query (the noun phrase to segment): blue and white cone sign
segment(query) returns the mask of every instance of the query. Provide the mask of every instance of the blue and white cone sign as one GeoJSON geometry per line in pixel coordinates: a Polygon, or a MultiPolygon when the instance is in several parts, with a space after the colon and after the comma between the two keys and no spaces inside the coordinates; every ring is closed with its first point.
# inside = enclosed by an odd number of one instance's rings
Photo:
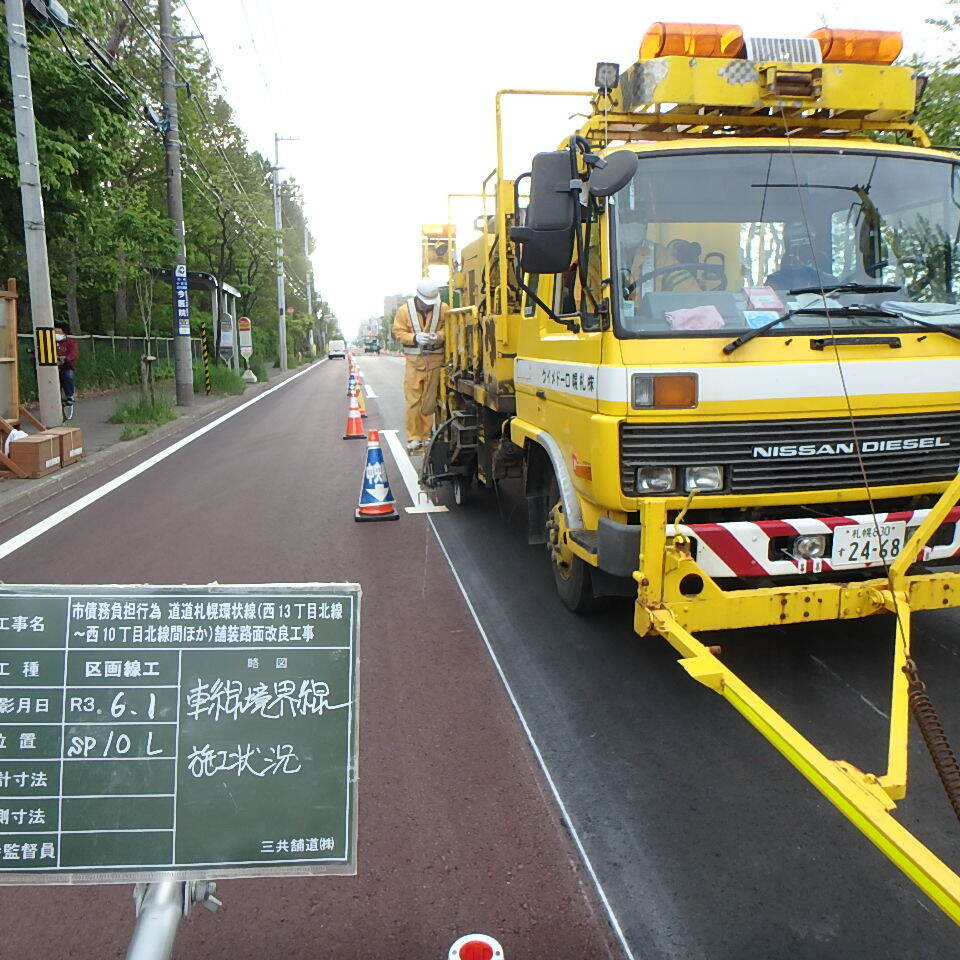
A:
{"type": "Polygon", "coordinates": [[[355,515],[356,520],[398,519],[399,515],[394,507],[395,501],[388,480],[382,451],[380,447],[378,431],[370,431],[366,463],[358,506],[355,515]]]}

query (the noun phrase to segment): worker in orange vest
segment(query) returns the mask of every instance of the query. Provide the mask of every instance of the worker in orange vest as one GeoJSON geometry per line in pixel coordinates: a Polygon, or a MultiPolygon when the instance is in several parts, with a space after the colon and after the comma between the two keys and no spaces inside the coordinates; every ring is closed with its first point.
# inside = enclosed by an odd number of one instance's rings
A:
{"type": "Polygon", "coordinates": [[[444,358],[444,334],[447,305],[441,301],[437,284],[425,278],[418,283],[416,295],[410,298],[397,309],[392,329],[394,337],[402,344],[405,357],[404,391],[406,402],[406,421],[407,449],[412,452],[419,450],[430,437],[438,392],[440,373],[444,358]]]}

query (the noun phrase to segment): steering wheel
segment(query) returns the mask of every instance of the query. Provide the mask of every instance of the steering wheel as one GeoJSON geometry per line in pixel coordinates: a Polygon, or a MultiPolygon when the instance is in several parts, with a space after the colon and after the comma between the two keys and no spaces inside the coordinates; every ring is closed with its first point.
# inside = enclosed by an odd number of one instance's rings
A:
{"type": "MultiPolygon", "coordinates": [[[[875,270],[885,268],[890,265],[890,259],[883,259],[865,265],[862,269],[868,276],[873,274],[875,270]]],[[[838,283],[846,283],[856,281],[858,275],[862,276],[860,267],[855,267],[838,278],[838,283]]],[[[909,264],[915,266],[918,262],[917,258],[911,257],[896,260],[897,265],[909,264]]]]}
{"type": "Polygon", "coordinates": [[[718,264],[704,263],[690,263],[688,264],[678,264],[659,267],[640,275],[634,283],[623,282],[624,293],[628,296],[634,292],[638,286],[656,277],[669,275],[678,272],[686,271],[691,273],[702,272],[719,275],[722,281],[721,285],[713,289],[726,290],[726,283],[724,277],[724,267],[718,264]]]}

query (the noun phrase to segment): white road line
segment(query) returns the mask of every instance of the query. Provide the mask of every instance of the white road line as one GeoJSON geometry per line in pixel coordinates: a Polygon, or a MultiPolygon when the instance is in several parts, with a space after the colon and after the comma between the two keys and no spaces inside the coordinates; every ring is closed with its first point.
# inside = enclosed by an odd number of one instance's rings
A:
{"type": "Polygon", "coordinates": [[[610,923],[619,940],[628,960],[637,960],[629,944],[566,807],[504,671],[457,571],[432,519],[428,518],[434,534],[497,671],[560,812],[606,912],[610,923]]]}
{"type": "Polygon", "coordinates": [[[368,399],[378,399],[378,394],[372,389],[370,385],[364,382],[364,388],[368,399]]]}
{"type": "Polygon", "coordinates": [[[0,544],[0,559],[6,557],[141,474],[233,417],[327,361],[323,359],[254,397],[183,438],[151,457],[13,537],[0,544]]]}
{"type": "Polygon", "coordinates": [[[407,512],[427,513],[438,512],[448,512],[446,507],[433,504],[420,487],[418,473],[405,449],[399,439],[397,430],[380,430],[380,435],[386,438],[392,455],[399,469],[409,495],[413,504],[413,508],[406,508],[407,512]]]}

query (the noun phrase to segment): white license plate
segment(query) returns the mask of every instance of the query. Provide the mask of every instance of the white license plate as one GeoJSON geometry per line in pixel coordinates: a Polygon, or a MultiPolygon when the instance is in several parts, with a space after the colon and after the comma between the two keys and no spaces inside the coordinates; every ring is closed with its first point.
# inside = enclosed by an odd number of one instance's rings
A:
{"type": "Polygon", "coordinates": [[[834,529],[831,562],[832,567],[866,566],[890,562],[898,556],[905,544],[906,526],[905,521],[870,523],[840,526],[834,529]]]}

